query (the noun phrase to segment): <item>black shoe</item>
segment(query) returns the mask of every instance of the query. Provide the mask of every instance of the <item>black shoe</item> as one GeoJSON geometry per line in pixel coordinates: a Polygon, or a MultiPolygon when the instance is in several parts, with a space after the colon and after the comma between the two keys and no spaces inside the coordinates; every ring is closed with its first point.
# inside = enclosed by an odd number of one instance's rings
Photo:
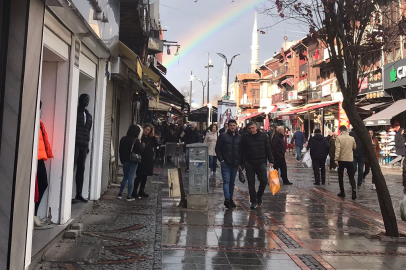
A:
{"type": "Polygon", "coordinates": [[[144,192],[139,192],[138,197],[149,197],[149,194],[148,194],[144,192]]]}
{"type": "Polygon", "coordinates": [[[341,192],[338,194],[337,195],[338,197],[345,198],[345,193],[341,192]]]}
{"type": "Polygon", "coordinates": [[[314,185],[320,185],[320,183],[315,182],[314,185]]]}
{"type": "Polygon", "coordinates": [[[88,200],[82,197],[84,196],[81,195],[76,195],[75,200],[80,201],[86,203],[88,202],[88,200]]]}
{"type": "Polygon", "coordinates": [[[257,209],[258,208],[258,204],[256,203],[251,203],[251,204],[250,208],[253,209],[257,209]]]}
{"type": "Polygon", "coordinates": [[[360,188],[361,188],[362,184],[357,184],[357,187],[360,188]]]}
{"type": "Polygon", "coordinates": [[[352,200],[358,199],[357,198],[356,192],[355,188],[352,192],[352,200]]]}
{"type": "Polygon", "coordinates": [[[230,200],[229,199],[225,199],[224,204],[224,205],[228,210],[230,207],[230,200]]]}
{"type": "Polygon", "coordinates": [[[236,208],[237,206],[233,200],[230,200],[230,205],[232,208],[236,208]]]}
{"type": "Polygon", "coordinates": [[[289,181],[285,182],[283,182],[283,185],[293,185],[293,183],[289,181]]]}
{"type": "Polygon", "coordinates": [[[263,203],[262,199],[258,199],[258,207],[261,207],[263,203]]]}

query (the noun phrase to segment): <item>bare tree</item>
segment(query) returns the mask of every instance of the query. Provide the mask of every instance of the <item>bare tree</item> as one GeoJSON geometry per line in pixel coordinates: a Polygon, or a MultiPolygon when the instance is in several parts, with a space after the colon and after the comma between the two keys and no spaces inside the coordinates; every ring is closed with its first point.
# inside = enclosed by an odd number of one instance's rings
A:
{"type": "Polygon", "coordinates": [[[219,95],[214,95],[210,102],[211,102],[212,105],[216,107],[217,107],[218,103],[218,101],[222,99],[219,95]]]}
{"type": "Polygon", "coordinates": [[[183,86],[180,88],[180,92],[184,97],[185,100],[188,104],[190,101],[190,87],[188,86],[183,86]]]}
{"type": "MultiPolygon", "coordinates": [[[[343,95],[343,107],[355,131],[362,141],[369,160],[376,185],[378,198],[387,236],[399,237],[397,222],[390,195],[387,186],[372,145],[369,138],[367,129],[356,110],[355,101],[359,92],[360,84],[367,71],[379,61],[383,50],[389,47],[393,41],[403,34],[404,17],[397,16],[394,21],[393,10],[394,5],[398,8],[400,2],[393,0],[268,0],[271,4],[262,11],[273,17],[276,23],[287,20],[291,20],[309,28],[309,37],[324,43],[329,50],[330,61],[334,69],[339,86],[343,95]]],[[[398,15],[405,14],[397,9],[398,15]]]]}

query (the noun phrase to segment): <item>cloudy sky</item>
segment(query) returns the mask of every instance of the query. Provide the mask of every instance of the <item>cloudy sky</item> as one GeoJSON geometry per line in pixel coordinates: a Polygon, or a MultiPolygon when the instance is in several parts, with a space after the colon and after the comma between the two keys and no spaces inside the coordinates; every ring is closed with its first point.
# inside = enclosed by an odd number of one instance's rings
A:
{"type": "MultiPolygon", "coordinates": [[[[224,60],[215,53],[219,52],[225,54],[229,59],[234,55],[239,54],[243,55],[234,61],[230,73],[230,82],[236,73],[248,73],[250,68],[252,35],[255,12],[263,10],[264,5],[269,5],[268,0],[160,0],[160,13],[162,26],[165,30],[164,39],[170,41],[176,41],[181,45],[179,56],[173,56],[177,48],[171,47],[171,55],[167,55],[165,48],[163,64],[168,68],[167,77],[179,90],[183,87],[190,88],[189,75],[193,69],[193,74],[205,81],[207,80],[207,54],[209,51],[213,67],[210,71],[210,97],[217,95],[221,96],[221,79],[223,70],[224,60]]],[[[263,29],[266,34],[259,34],[259,60],[260,64],[273,56],[274,52],[280,51],[285,34],[289,40],[298,40],[306,35],[306,29],[302,29],[296,25],[285,23],[263,29]]],[[[258,14],[258,28],[263,28],[275,24],[274,19],[266,15],[258,14]]],[[[194,91],[193,96],[194,101],[201,105],[202,97],[202,87],[200,82],[194,82],[193,87],[194,91]]]]}

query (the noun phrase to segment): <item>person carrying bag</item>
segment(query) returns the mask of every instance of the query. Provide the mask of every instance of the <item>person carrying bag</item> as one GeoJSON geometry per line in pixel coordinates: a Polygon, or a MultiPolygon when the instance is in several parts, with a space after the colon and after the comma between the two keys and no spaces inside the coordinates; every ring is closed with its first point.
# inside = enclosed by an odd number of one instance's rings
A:
{"type": "Polygon", "coordinates": [[[138,125],[131,125],[128,130],[127,135],[120,140],[119,151],[120,160],[123,165],[123,174],[124,174],[119,193],[117,197],[118,199],[122,199],[122,194],[128,182],[128,186],[127,201],[133,201],[136,199],[131,196],[134,186],[134,182],[135,176],[139,163],[141,163],[141,155],[144,149],[143,145],[141,143],[140,139],[142,135],[142,128],[138,125]]]}
{"type": "Polygon", "coordinates": [[[279,178],[278,171],[276,170],[272,167],[270,167],[269,174],[269,183],[270,189],[273,195],[275,195],[280,189],[280,183],[279,178]]]}

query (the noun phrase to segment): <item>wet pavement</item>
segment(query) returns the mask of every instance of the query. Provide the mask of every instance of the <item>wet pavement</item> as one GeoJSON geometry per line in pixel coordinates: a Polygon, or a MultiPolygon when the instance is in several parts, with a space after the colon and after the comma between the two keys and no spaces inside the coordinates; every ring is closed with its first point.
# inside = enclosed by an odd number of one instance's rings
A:
{"type": "MultiPolygon", "coordinates": [[[[157,169],[160,176],[156,176],[146,185],[151,197],[130,203],[116,199],[117,188],[112,188],[97,202],[93,211],[83,218],[84,230],[83,236],[75,240],[63,240],[56,248],[49,252],[37,269],[183,269],[191,270],[196,269],[332,269],[406,269],[406,243],[383,242],[377,239],[365,238],[366,233],[376,234],[384,230],[375,191],[370,190],[369,184],[359,189],[357,201],[339,198],[335,195],[338,191],[337,172],[330,172],[330,185],[315,187],[312,169],[304,168],[302,164],[295,162],[292,156],[288,156],[288,175],[294,186],[282,186],[280,191],[274,196],[270,193],[268,186],[264,195],[262,207],[256,210],[249,210],[248,185],[237,182],[235,197],[237,208],[227,211],[223,205],[222,183],[218,169],[217,177],[210,180],[210,191],[207,210],[182,209],[177,207],[179,199],[168,198],[168,189],[165,170],[157,169]]],[[[397,215],[399,202],[402,197],[400,170],[384,170],[397,215]]],[[[399,220],[398,224],[401,231],[406,233],[406,223],[399,220]]],[[[188,183],[188,175],[184,174],[185,187],[188,183]]],[[[351,187],[347,183],[348,195],[351,187]]],[[[370,175],[367,182],[371,181],[370,175]]]]}

